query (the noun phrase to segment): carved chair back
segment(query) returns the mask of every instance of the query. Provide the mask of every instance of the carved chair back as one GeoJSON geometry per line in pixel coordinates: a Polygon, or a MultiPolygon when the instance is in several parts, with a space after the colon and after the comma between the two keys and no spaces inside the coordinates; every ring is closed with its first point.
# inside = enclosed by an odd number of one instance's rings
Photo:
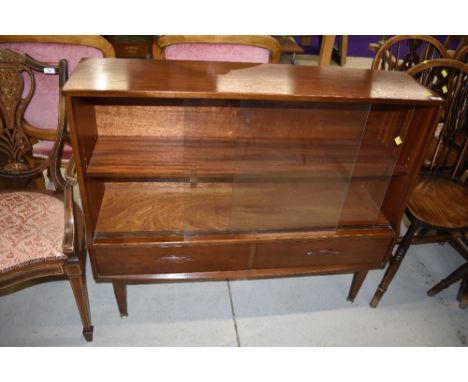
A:
{"type": "Polygon", "coordinates": [[[383,43],[378,50],[373,60],[371,68],[375,70],[405,71],[418,64],[428,60],[443,58],[450,58],[442,43],[435,38],[430,36],[408,35],[393,36],[383,43]]]}
{"type": "Polygon", "coordinates": [[[445,174],[453,178],[459,178],[467,168],[468,150],[468,65],[454,59],[438,59],[422,63],[408,70],[408,74],[412,75],[417,81],[439,94],[447,100],[438,128],[436,145],[428,171],[435,173],[445,174]]]}
{"type": "Polygon", "coordinates": [[[15,185],[28,182],[35,177],[42,176],[43,171],[48,169],[56,189],[63,189],[64,181],[60,171],[61,152],[66,132],[66,124],[64,116],[64,103],[60,90],[67,78],[67,61],[62,59],[57,65],[39,62],[25,54],[19,54],[7,49],[0,48],[0,177],[8,179],[10,182],[3,181],[1,186],[5,187],[9,184],[15,185]],[[35,72],[46,73],[57,78],[58,82],[56,91],[59,95],[59,101],[56,106],[57,112],[60,116],[53,146],[49,156],[40,161],[33,160],[33,141],[25,128],[24,117],[36,89],[35,72]]]}
{"type": "MultiPolygon", "coordinates": [[[[25,53],[44,63],[57,63],[61,59],[66,59],[68,63],[68,69],[71,73],[82,58],[91,57],[115,57],[114,49],[110,43],[102,37],[98,36],[29,36],[25,35],[19,36],[2,35],[0,39],[0,48],[6,48],[18,53],[25,53]]],[[[34,136],[37,140],[34,145],[34,155],[40,157],[47,157],[52,149],[52,143],[54,139],[58,116],[57,108],[59,97],[58,88],[58,78],[41,72],[34,71],[34,78],[36,85],[36,91],[30,101],[24,117],[26,122],[25,128],[30,136],[34,136]]],[[[71,149],[67,144],[64,156],[69,159],[71,153],[71,149]]]]}
{"type": "Polygon", "coordinates": [[[225,36],[203,35],[165,35],[154,41],[153,46],[153,56],[155,59],[178,60],[221,61],[261,63],[279,63],[281,51],[279,42],[271,36],[257,36],[235,35],[225,36]]]}

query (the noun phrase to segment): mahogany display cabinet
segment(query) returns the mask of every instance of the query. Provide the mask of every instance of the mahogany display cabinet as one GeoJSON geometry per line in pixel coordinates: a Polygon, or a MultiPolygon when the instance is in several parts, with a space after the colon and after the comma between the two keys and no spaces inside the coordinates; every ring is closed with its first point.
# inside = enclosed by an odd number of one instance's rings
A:
{"type": "Polygon", "coordinates": [[[67,102],[67,111],[87,231],[88,246],[95,280],[112,282],[121,315],[127,315],[126,284],[178,280],[210,280],[338,273],[354,273],[348,300],[353,301],[369,270],[385,267],[394,246],[407,199],[420,167],[443,100],[404,73],[327,67],[323,68],[274,64],[114,59],[86,59],[80,63],[63,89],[67,102]]]}

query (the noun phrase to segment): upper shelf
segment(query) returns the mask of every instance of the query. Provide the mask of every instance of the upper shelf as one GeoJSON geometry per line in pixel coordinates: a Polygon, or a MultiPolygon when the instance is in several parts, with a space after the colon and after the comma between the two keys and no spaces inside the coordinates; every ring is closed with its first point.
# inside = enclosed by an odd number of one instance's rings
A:
{"type": "Polygon", "coordinates": [[[89,58],[82,61],[77,67],[64,87],[63,92],[66,96],[93,97],[186,98],[257,100],[306,101],[355,103],[376,103],[426,105],[438,105],[444,102],[439,96],[419,84],[407,74],[402,72],[377,71],[328,67],[317,67],[275,64],[262,64],[219,62],[173,61],[89,58]]]}
{"type": "Polygon", "coordinates": [[[406,170],[403,166],[395,166],[396,159],[390,150],[377,144],[360,148],[352,142],[344,140],[324,141],[305,140],[253,139],[244,140],[196,139],[173,139],[153,137],[127,136],[99,136],[96,143],[87,171],[88,176],[133,178],[144,177],[170,178],[175,177],[235,177],[252,176],[257,180],[268,177],[291,179],[295,177],[301,178],[358,177],[385,177],[404,174],[406,170]]]}

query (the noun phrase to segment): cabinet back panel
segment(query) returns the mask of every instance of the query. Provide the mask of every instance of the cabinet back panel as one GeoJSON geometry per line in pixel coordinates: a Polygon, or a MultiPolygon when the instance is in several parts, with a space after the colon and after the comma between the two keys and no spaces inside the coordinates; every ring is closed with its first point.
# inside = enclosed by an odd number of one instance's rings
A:
{"type": "Polygon", "coordinates": [[[369,104],[326,104],[299,102],[281,102],[221,100],[146,100],[130,99],[110,104],[98,100],[95,106],[96,122],[99,135],[170,137],[237,139],[235,138],[268,138],[333,140],[335,138],[357,140],[361,137],[369,109],[369,104]]]}

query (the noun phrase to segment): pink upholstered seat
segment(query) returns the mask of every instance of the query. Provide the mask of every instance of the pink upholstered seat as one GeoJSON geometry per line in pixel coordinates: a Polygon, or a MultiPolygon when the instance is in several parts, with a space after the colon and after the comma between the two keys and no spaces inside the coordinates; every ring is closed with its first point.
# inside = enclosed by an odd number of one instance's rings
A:
{"type": "Polygon", "coordinates": [[[171,60],[187,60],[210,61],[250,62],[253,63],[268,63],[270,58],[270,51],[264,48],[260,47],[236,44],[202,43],[181,43],[166,47],[165,52],[165,58],[171,60]]]}
{"type": "Polygon", "coordinates": [[[54,259],[62,259],[66,258],[62,252],[62,243],[64,232],[64,207],[62,201],[51,195],[35,192],[19,191],[17,192],[0,193],[0,273],[5,272],[24,265],[54,259]]]}

